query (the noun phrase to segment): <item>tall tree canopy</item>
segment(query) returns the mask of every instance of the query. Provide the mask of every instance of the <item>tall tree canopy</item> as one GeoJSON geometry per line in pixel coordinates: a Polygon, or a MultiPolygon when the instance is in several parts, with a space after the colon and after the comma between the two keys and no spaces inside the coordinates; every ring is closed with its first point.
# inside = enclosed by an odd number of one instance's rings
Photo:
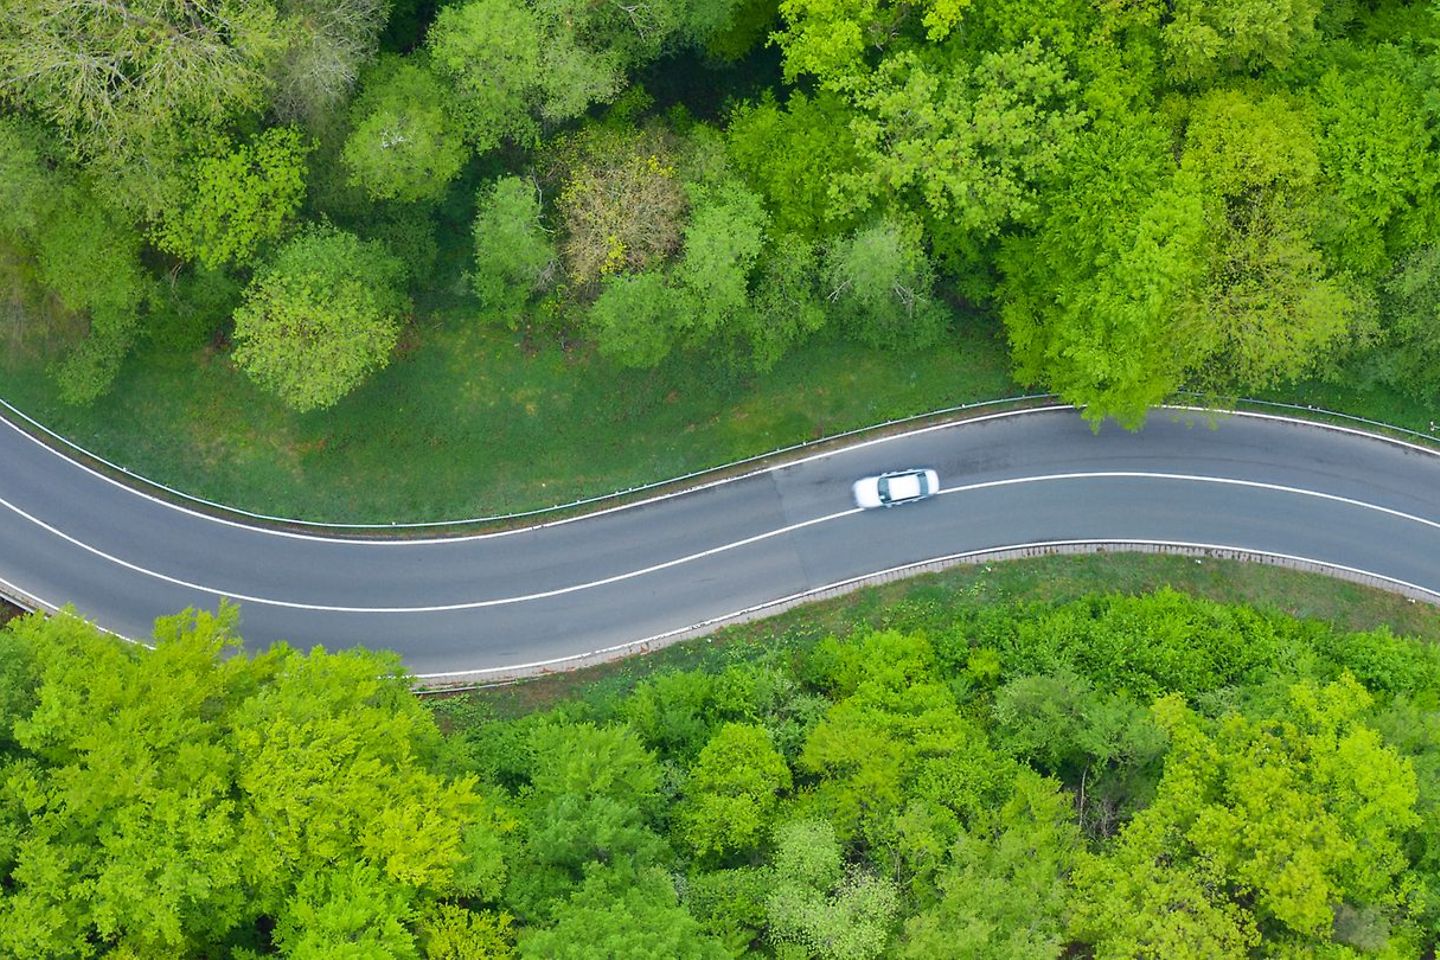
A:
{"type": "Polygon", "coordinates": [[[297,410],[310,410],[333,405],[372,371],[385,365],[399,335],[401,319],[410,304],[401,287],[405,271],[403,264],[380,245],[332,228],[310,228],[287,243],[257,273],[235,315],[236,361],[257,383],[297,410]]]}

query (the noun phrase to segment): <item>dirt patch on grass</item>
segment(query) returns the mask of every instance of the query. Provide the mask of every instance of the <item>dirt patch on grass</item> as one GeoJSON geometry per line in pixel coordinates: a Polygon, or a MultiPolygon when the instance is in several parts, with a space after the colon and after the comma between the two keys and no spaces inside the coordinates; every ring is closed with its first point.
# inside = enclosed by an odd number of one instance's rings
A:
{"type": "Polygon", "coordinates": [[[15,618],[23,615],[25,611],[18,607],[3,600],[0,600],[0,626],[15,618]]]}

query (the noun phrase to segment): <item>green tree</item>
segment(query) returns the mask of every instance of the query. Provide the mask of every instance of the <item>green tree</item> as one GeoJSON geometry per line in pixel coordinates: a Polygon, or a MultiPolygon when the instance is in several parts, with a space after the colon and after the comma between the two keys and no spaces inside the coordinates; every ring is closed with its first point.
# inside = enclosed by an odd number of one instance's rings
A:
{"type": "Polygon", "coordinates": [[[767,937],[786,957],[817,958],[821,960],[871,960],[882,955],[890,936],[890,927],[899,909],[898,893],[890,880],[844,868],[840,843],[828,822],[802,819],[778,828],[773,863],[774,886],[766,901],[767,937]]]}
{"type": "Polygon", "coordinates": [[[823,86],[841,91],[861,87],[871,68],[874,51],[888,51],[894,47],[904,48],[904,41],[923,37],[933,42],[944,40],[959,25],[970,0],[926,0],[915,5],[883,0],[781,0],[780,10],[787,26],[773,37],[782,50],[787,82],[806,74],[815,77],[823,86]]]}
{"type": "Polygon", "coordinates": [[[1322,7],[1321,0],[1176,0],[1162,34],[1166,65],[1169,74],[1179,83],[1188,84],[1212,80],[1221,74],[1246,72],[1265,67],[1286,67],[1316,34],[1316,18],[1322,7]]]}
{"type": "Polygon", "coordinates": [[[1038,765],[1077,791],[1078,820],[1091,834],[1108,835],[1134,812],[1134,808],[1148,800],[1153,781],[1149,769],[1163,753],[1166,745],[1164,735],[1150,718],[1147,710],[1126,696],[1099,692],[1087,681],[1068,672],[1050,676],[1018,677],[1008,682],[995,693],[996,738],[1001,747],[1038,765]]]}
{"type": "Polygon", "coordinates": [[[472,284],[483,305],[513,325],[532,295],[546,285],[556,265],[557,251],[541,220],[542,206],[537,184],[512,176],[500,179],[480,192],[474,224],[475,256],[472,284]]]}
{"type": "MultiPolygon", "coordinates": [[[[1221,604],[1165,588],[1143,596],[1109,595],[1038,612],[1034,618],[1025,618],[997,641],[1006,680],[1044,674],[1056,676],[1079,675],[1104,697],[1127,697],[1144,704],[1173,691],[1195,699],[1212,696],[1228,688],[1261,684],[1284,670],[1300,656],[1306,642],[1297,626],[1248,608],[1221,604]]],[[[1052,694],[1063,702],[1080,696],[1085,712],[1095,706],[1082,691],[1065,682],[1056,686],[1044,682],[1023,697],[1038,710],[1038,699],[1052,694]]],[[[1037,729],[1029,738],[1036,747],[1052,748],[1041,740],[1049,735],[1037,729]]],[[[1027,724],[1023,706],[1015,705],[1017,724],[1027,724]]]]}
{"type": "Polygon", "coordinates": [[[0,116],[0,235],[27,248],[31,246],[35,232],[43,221],[54,179],[51,159],[43,148],[47,139],[45,130],[40,126],[16,117],[0,116]]]}
{"type": "Polygon", "coordinates": [[[702,671],[667,670],[656,674],[640,682],[620,706],[619,715],[651,749],[662,755],[691,764],[716,732],[726,713],[718,701],[719,682],[717,677],[702,671]]]}
{"type": "Polygon", "coordinates": [[[474,0],[465,4],[441,8],[426,38],[434,70],[451,83],[464,132],[478,153],[488,151],[508,138],[526,143],[538,133],[529,113],[540,100],[544,61],[541,25],[534,12],[520,0],[474,0]]]}
{"type": "Polygon", "coordinates": [[[636,274],[624,274],[608,278],[586,317],[586,326],[594,335],[600,353],[625,366],[638,367],[653,367],[666,357],[676,344],[681,320],[677,312],[676,295],[658,271],[636,274]]]}
{"type": "Polygon", "coordinates": [[[520,886],[511,890],[511,900],[518,900],[526,918],[559,909],[558,903],[585,879],[587,870],[603,863],[640,872],[661,861],[664,843],[650,828],[658,812],[662,774],[656,759],[629,729],[621,725],[602,727],[551,721],[539,725],[529,738],[534,764],[524,812],[524,848],[530,869],[516,872],[520,886]]]}
{"type": "Polygon", "coordinates": [[[846,201],[859,211],[895,194],[913,194],[933,217],[983,241],[1012,221],[1031,222],[1039,211],[1039,190],[1061,170],[1086,117],[1075,105],[1077,87],[1062,59],[1037,40],[1013,48],[985,54],[973,68],[949,58],[909,52],[888,57],[864,92],[853,99],[863,115],[853,125],[862,162],[860,172],[844,179],[846,201]]]}
{"type": "Polygon", "coordinates": [[[247,914],[241,852],[236,841],[233,759],[226,750],[224,712],[237,704],[249,665],[239,659],[220,666],[214,660],[228,644],[233,615],[160,625],[167,638],[143,662],[131,651],[70,614],[48,620],[35,616],[13,622],[5,630],[18,635],[33,653],[38,683],[30,713],[10,718],[14,739],[24,753],[0,769],[4,795],[28,800],[18,808],[20,836],[0,901],[0,952],[18,959],[86,956],[92,939],[138,950],[181,952],[223,936],[247,914]]]}
{"type": "Polygon", "coordinates": [[[783,234],[772,238],[760,264],[752,298],[752,308],[744,317],[743,329],[736,331],[748,349],[751,365],[758,370],[768,370],[796,343],[825,326],[828,317],[819,297],[820,256],[815,244],[793,235],[783,234]]]}
{"type": "Polygon", "coordinates": [[[154,285],[141,266],[141,239],[132,222],[98,200],[87,177],[60,175],[52,180],[54,190],[44,208],[46,219],[34,229],[33,242],[41,282],[56,294],[68,310],[88,317],[88,334],[55,369],[62,399],[71,404],[89,404],[108,391],[135,336],[144,302],[152,293],[154,285]]]}
{"type": "Polygon", "coordinates": [[[1128,426],[1142,422],[1148,409],[1180,387],[1197,359],[1195,316],[1189,309],[1205,276],[1207,231],[1202,192],[1192,180],[1178,179],[1168,133],[1156,116],[1137,111],[1120,122],[1099,123],[1081,138],[1064,184],[1051,193],[1047,210],[1034,234],[1009,238],[1001,247],[1000,311],[1011,345],[1017,380],[1027,384],[1043,384],[1078,406],[1095,422],[1112,416],[1128,426]]]}
{"type": "Polygon", "coordinates": [[[1404,390],[1423,402],[1440,403],[1440,243],[1416,249],[1400,263],[1383,287],[1386,321],[1384,362],[1386,379],[1397,388],[1404,390]]]}
{"type": "Polygon", "coordinates": [[[301,878],[285,905],[274,931],[274,939],[287,960],[328,960],[339,955],[375,960],[420,960],[414,939],[407,927],[412,914],[412,891],[383,877],[380,870],[368,864],[356,863],[348,869],[329,868],[301,878]]]}
{"type": "Polygon", "coordinates": [[[1203,381],[1225,387],[1263,387],[1304,374],[1350,330],[1359,308],[1356,298],[1343,278],[1332,276],[1309,234],[1320,169],[1309,119],[1288,100],[1277,96],[1258,99],[1236,91],[1216,90],[1194,101],[1186,135],[1181,174],[1194,175],[1205,198],[1206,221],[1214,226],[1206,280],[1197,292],[1192,331],[1206,356],[1196,364],[1203,381]]]}
{"type": "Polygon", "coordinates": [[[134,210],[153,213],[163,202],[163,188],[187,146],[218,130],[230,117],[265,105],[266,67],[284,46],[282,26],[273,3],[230,0],[204,4],[146,0],[79,8],[69,0],[5,0],[0,6],[0,90],[7,99],[52,122],[79,155],[97,161],[106,169],[107,195],[134,210]]]}
{"type": "Polygon", "coordinates": [[[1440,155],[1426,102],[1427,90],[1424,69],[1414,54],[1395,44],[1359,49],[1345,43],[1326,46],[1334,61],[1313,87],[1317,156],[1321,170],[1334,191],[1315,216],[1316,234],[1334,263],[1365,277],[1381,276],[1391,268],[1393,256],[1433,229],[1424,225],[1438,216],[1432,199],[1440,185],[1440,155]]]}
{"type": "Polygon", "coordinates": [[[477,886],[473,879],[504,868],[473,862],[477,855],[496,856],[492,847],[467,841],[467,829],[500,834],[507,826],[475,792],[473,779],[451,780],[433,772],[442,740],[428,712],[414,699],[395,656],[352,651],[332,656],[318,650],[306,656],[280,646],[251,659],[237,649],[235,607],[223,607],[218,615],[189,613],[156,622],[153,651],[129,647],[69,614],[17,619],[0,632],[0,650],[18,642],[27,659],[15,695],[2,698],[6,735],[0,738],[0,953],[18,960],[89,957],[104,949],[116,956],[216,956],[273,924],[276,940],[290,957],[328,957],[349,945],[366,957],[415,957],[410,921],[416,905],[439,895],[495,897],[499,882],[477,886]]]}
{"type": "Polygon", "coordinates": [[[145,301],[153,294],[153,285],[141,266],[141,241],[132,219],[104,203],[95,191],[93,177],[63,160],[51,135],[40,126],[18,118],[0,117],[0,241],[33,266],[36,281],[56,296],[66,310],[87,322],[88,334],[55,369],[63,400],[80,404],[92,402],[109,388],[133,339],[145,301]]]}
{"type": "Polygon", "coordinates": [[[470,154],[449,107],[446,89],[421,58],[390,57],[382,58],[362,82],[361,90],[352,107],[352,129],[340,154],[352,184],[361,186],[372,199],[408,202],[436,199],[459,173],[470,154]]]}
{"type": "Polygon", "coordinates": [[[760,941],[766,921],[765,901],[770,891],[772,878],[769,868],[764,866],[747,866],[689,875],[686,879],[684,902],[689,912],[701,923],[702,929],[722,942],[733,956],[742,957],[760,941]]]}
{"type": "Polygon", "coordinates": [[[691,768],[681,815],[681,832],[698,856],[720,855],[754,848],[766,833],[780,793],[789,789],[791,779],[788,765],[773,747],[769,734],[759,725],[727,723],[706,745],[691,768]]]}
{"type": "Polygon", "coordinates": [[[212,151],[195,159],[188,168],[183,201],[173,206],[153,236],[158,245],[184,259],[194,260],[211,269],[227,264],[246,266],[254,262],[262,246],[279,238],[304,198],[306,144],[294,128],[269,128],[254,141],[233,148],[225,139],[214,143],[212,151]]]}
{"type": "Polygon", "coordinates": [[[557,909],[554,927],[527,932],[520,940],[519,956],[525,960],[723,960],[729,955],[719,943],[703,934],[697,921],[678,904],[674,886],[662,871],[646,870],[634,875],[618,871],[614,877],[601,870],[589,875],[583,885],[557,909]]]}
{"type": "Polygon", "coordinates": [[[508,913],[477,912],[451,904],[439,904],[422,919],[420,927],[421,940],[426,960],[511,960],[514,956],[512,918],[508,913]]]}
{"type": "Polygon", "coordinates": [[[398,337],[402,317],[410,304],[401,290],[405,267],[379,245],[329,227],[310,227],[280,248],[273,260],[259,270],[235,316],[235,361],[253,380],[301,412],[331,406],[363,380],[372,371],[384,366],[398,337]]]}
{"type": "Polygon", "coordinates": [[[1289,703],[1279,715],[1260,723],[1231,713],[1211,728],[1176,697],[1161,698],[1153,709],[1173,742],[1154,803],[1136,816],[1109,853],[1084,858],[1077,871],[1073,932],[1101,956],[1202,955],[1258,944],[1261,929],[1274,929],[1273,940],[1307,952],[1329,944],[1337,928],[1337,904],[1376,910],[1394,922],[1402,919],[1397,877],[1407,865],[1403,838],[1416,823],[1416,772],[1363,721],[1373,698],[1348,674],[1324,688],[1307,682],[1291,687],[1289,703]]]}
{"type": "Polygon", "coordinates": [[[826,295],[840,321],[851,335],[867,345],[903,349],[918,349],[935,344],[944,334],[948,318],[942,306],[932,298],[933,269],[922,246],[918,230],[895,219],[883,219],[829,245],[823,266],[826,295]]]}
{"type": "MultiPolygon", "coordinates": [[[[477,848],[467,842],[467,827],[476,823],[497,830],[471,779],[448,781],[427,769],[439,750],[439,735],[424,708],[409,696],[396,655],[349,651],[333,655],[287,656],[280,659],[272,680],[234,712],[232,742],[239,769],[237,781],[247,801],[239,846],[259,904],[280,911],[287,889],[332,862],[365,864],[377,870],[376,905],[397,904],[403,891],[497,895],[498,882],[476,892],[463,878],[486,874],[504,876],[500,865],[467,863],[477,848]],[[373,737],[357,738],[355,730],[374,730],[373,737]]],[[[356,876],[318,881],[314,903],[344,899],[344,885],[361,882],[356,876]]],[[[480,847],[484,856],[498,856],[494,848],[480,847]]],[[[383,908],[399,917],[399,906],[383,908]]]]}
{"type": "Polygon", "coordinates": [[[507,140],[529,142],[539,130],[536,121],[551,126],[581,117],[592,105],[611,102],[625,89],[628,72],[647,63],[674,44],[705,31],[712,15],[727,21],[726,3],[693,5],[673,0],[631,5],[595,4],[574,0],[473,0],[441,9],[426,39],[436,70],[452,83],[460,124],[480,152],[507,140]]]}
{"type": "Polygon", "coordinates": [[[840,177],[858,166],[859,154],[850,125],[856,114],[839,95],[823,91],[812,97],[797,89],[781,107],[769,91],[756,102],[742,103],[732,110],[726,132],[727,153],[739,173],[762,195],[777,231],[798,234],[810,240],[854,226],[838,200],[836,188],[840,177]]]}
{"type": "Polygon", "coordinates": [[[675,269],[675,279],[688,296],[686,321],[696,339],[705,339],[741,323],[750,306],[750,278],[764,247],[767,219],[758,197],[736,180],[696,188],[690,221],[685,230],[684,255],[675,269]]]}
{"type": "Polygon", "coordinates": [[[1064,924],[1067,892],[1065,880],[1083,846],[1074,821],[1070,797],[1054,783],[1027,770],[1018,774],[1011,799],[958,839],[940,879],[942,894],[937,903],[906,921],[903,955],[911,960],[1036,960],[1061,957],[1065,949],[1064,924]]]}
{"type": "MultiPolygon", "coordinates": [[[[863,832],[873,843],[891,838],[894,817],[903,810],[919,779],[971,754],[983,757],[977,729],[960,714],[952,690],[937,676],[934,650],[923,637],[888,631],[869,635],[847,653],[834,703],[807,737],[799,761],[800,771],[821,778],[814,790],[814,804],[846,839],[863,832]]],[[[952,781],[945,788],[947,802],[957,806],[966,802],[961,789],[952,781]]]]}

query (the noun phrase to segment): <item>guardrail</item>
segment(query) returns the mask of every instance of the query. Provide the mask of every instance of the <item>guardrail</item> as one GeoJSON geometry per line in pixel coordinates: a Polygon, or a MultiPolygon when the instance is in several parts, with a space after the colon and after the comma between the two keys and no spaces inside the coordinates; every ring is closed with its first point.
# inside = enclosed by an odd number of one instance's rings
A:
{"type": "Polygon", "coordinates": [[[964,565],[978,565],[1053,556],[1128,553],[1191,557],[1198,563],[1208,560],[1229,560],[1254,563],[1325,575],[1440,607],[1440,595],[1424,587],[1347,566],[1297,556],[1227,545],[1153,540],[1094,540],[1051,541],[993,547],[914,562],[814,588],[640,640],[541,663],[520,664],[486,669],[414,676],[413,690],[420,696],[444,695],[495,687],[592,667],[651,652],[744,623],[773,617],[796,607],[833,599],[862,589],[964,565]]]}
{"type": "MultiPolygon", "coordinates": [[[[399,532],[471,527],[498,524],[539,517],[556,516],[602,504],[616,503],[645,493],[709,478],[717,479],[736,470],[854,438],[912,424],[1012,404],[1060,401],[1057,394],[1025,394],[1015,396],[955,405],[908,416],[891,419],[776,448],[763,453],[667,478],[563,503],[521,511],[469,518],[431,521],[347,522],[315,521],[256,512],[210,500],[156,481],[96,454],[51,429],[0,397],[0,407],[51,443],[65,449],[98,468],[163,498],[222,515],[285,527],[342,531],[399,532]]],[[[1242,397],[1222,399],[1233,409],[1212,407],[1217,396],[1181,390],[1174,395],[1220,415],[1241,410],[1241,405],[1283,411],[1316,421],[1360,425],[1379,433],[1399,436],[1440,450],[1440,432],[1429,434],[1380,421],[1314,406],[1242,397]]]]}
{"type": "Polygon", "coordinates": [[[706,478],[713,478],[769,460],[835,443],[842,440],[936,418],[1012,404],[1059,400],[1054,394],[1029,394],[956,405],[909,416],[892,419],[784,446],[759,454],[664,479],[554,505],[509,513],[462,519],[426,521],[357,523],[314,521],[255,512],[213,501],[175,488],[151,479],[98,455],[45,426],[4,399],[0,399],[0,406],[53,443],[62,446],[81,458],[154,493],[214,512],[282,526],[325,530],[400,531],[477,526],[560,514],[706,478]]]}
{"type": "MultiPolygon", "coordinates": [[[[1292,414],[1299,414],[1310,420],[1362,426],[1382,435],[1393,435],[1440,449],[1440,421],[1431,421],[1432,431],[1426,432],[1312,405],[1243,397],[1225,399],[1225,403],[1234,405],[1237,412],[1244,412],[1242,407],[1256,407],[1265,410],[1282,410],[1292,414]]],[[[1200,401],[1201,405],[1209,407],[1204,401],[1215,401],[1216,396],[1181,390],[1174,395],[1200,401]]]]}

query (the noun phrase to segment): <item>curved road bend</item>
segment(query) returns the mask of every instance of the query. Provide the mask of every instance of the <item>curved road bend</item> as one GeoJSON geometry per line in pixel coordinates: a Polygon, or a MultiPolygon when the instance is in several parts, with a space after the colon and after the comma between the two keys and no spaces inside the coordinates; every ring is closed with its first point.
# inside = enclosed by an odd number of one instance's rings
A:
{"type": "Polygon", "coordinates": [[[1189,426],[1160,411],[1139,434],[1107,426],[1097,435],[1069,409],[1005,415],[874,441],[703,489],[578,520],[508,533],[423,541],[355,541],[286,534],[217,520],[151,499],[77,465],[8,424],[0,425],[0,580],[46,603],[67,603],[116,633],[144,639],[154,618],[190,606],[213,608],[223,595],[241,601],[241,632],[252,647],[283,639],[303,647],[364,645],[397,649],[415,673],[450,673],[551,660],[641,639],[865,573],[955,553],[1030,542],[1075,539],[1151,539],[1243,547],[1343,565],[1440,592],[1440,456],[1371,438],[1288,421],[1241,416],[1189,426]],[[936,467],[946,492],[932,500],[887,511],[858,512],[848,499],[850,482],[865,473],[916,465],[936,467]]]}

